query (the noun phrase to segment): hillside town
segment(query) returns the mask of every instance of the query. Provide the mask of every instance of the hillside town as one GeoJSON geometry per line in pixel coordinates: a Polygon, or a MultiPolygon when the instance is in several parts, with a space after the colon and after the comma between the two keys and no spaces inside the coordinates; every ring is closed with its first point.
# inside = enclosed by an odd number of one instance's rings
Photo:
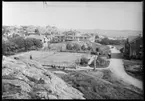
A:
{"type": "MultiPolygon", "coordinates": [[[[69,25],[68,23],[65,27],[69,26],[69,28],[63,29],[57,26],[50,24],[51,21],[47,18],[48,22],[45,21],[43,22],[43,12],[39,12],[40,8],[33,14],[41,15],[41,21],[35,20],[31,18],[31,21],[42,23],[40,22],[47,23],[45,26],[33,24],[10,25],[4,23],[2,26],[2,100],[9,99],[48,99],[67,99],[78,100],[82,99],[86,100],[91,99],[96,100],[105,99],[111,99],[115,100],[122,99],[127,100],[133,99],[144,100],[143,81],[143,65],[142,61],[144,52],[143,51],[143,35],[142,31],[134,30],[114,30],[92,29],[88,29],[84,27],[84,29],[79,29],[70,27],[73,22],[69,25]]],[[[24,13],[27,8],[25,3],[21,3],[19,4],[7,3],[10,4],[8,7],[21,5],[21,10],[24,9],[24,13]]],[[[53,13],[54,8],[49,16],[45,12],[45,16],[50,17],[50,19],[54,18],[53,22],[55,22],[57,13],[53,13]]],[[[37,8],[38,4],[33,2],[30,6],[28,2],[29,7],[33,6],[37,8]]],[[[87,12],[83,12],[89,15],[93,13],[85,11],[87,12]]],[[[82,22],[78,20],[76,26],[82,22]]],[[[85,5],[88,5],[88,11],[90,8],[89,3],[85,5]]],[[[92,26],[96,24],[92,22],[92,26]]],[[[43,4],[47,4],[45,1],[43,4]]],[[[60,4],[58,3],[58,9],[60,4]]],[[[128,6],[125,6],[126,10],[128,6]]],[[[70,14],[75,12],[72,11],[70,14]]],[[[69,22],[67,20],[65,23],[69,22]]],[[[105,7],[107,7],[108,3],[105,7]]],[[[51,7],[48,9],[52,9],[51,7]]],[[[63,25],[64,23],[59,25],[63,25]]],[[[86,26],[89,27],[90,25],[86,26]]]]}

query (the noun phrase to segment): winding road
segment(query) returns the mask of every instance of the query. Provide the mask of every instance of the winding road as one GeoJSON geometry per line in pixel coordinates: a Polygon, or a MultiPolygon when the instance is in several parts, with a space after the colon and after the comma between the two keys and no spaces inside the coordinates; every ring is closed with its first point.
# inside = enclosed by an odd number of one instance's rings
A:
{"type": "MultiPolygon", "coordinates": [[[[96,68],[96,70],[101,70],[105,69],[103,70],[107,69],[111,70],[111,72],[115,74],[118,78],[127,83],[135,86],[141,89],[142,91],[143,89],[143,85],[142,81],[139,80],[127,74],[125,70],[124,71],[124,67],[122,57],[120,51],[115,48],[117,47],[111,48],[113,46],[110,46],[111,53],[111,57],[109,66],[106,68],[96,68]]],[[[94,68],[92,68],[88,66],[87,65],[87,69],[86,67],[81,67],[77,69],[79,70],[92,69],[94,68]]]]}
{"type": "Polygon", "coordinates": [[[134,78],[126,73],[124,69],[124,67],[123,62],[121,58],[121,54],[119,50],[115,49],[117,48],[115,47],[111,49],[110,49],[112,54],[112,58],[110,60],[110,65],[106,68],[108,68],[115,74],[125,82],[126,82],[135,86],[141,89],[143,89],[143,85],[141,81],[135,78],[134,78]]]}

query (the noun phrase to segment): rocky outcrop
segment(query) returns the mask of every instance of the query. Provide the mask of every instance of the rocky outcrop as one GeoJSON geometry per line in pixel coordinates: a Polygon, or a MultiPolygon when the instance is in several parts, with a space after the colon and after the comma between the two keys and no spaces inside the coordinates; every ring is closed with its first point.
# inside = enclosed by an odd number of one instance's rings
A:
{"type": "Polygon", "coordinates": [[[44,69],[42,65],[37,62],[33,60],[21,59],[18,58],[14,59],[3,56],[2,65],[2,98],[5,99],[84,99],[83,94],[79,91],[66,83],[60,78],[55,75],[49,71],[44,69]]]}

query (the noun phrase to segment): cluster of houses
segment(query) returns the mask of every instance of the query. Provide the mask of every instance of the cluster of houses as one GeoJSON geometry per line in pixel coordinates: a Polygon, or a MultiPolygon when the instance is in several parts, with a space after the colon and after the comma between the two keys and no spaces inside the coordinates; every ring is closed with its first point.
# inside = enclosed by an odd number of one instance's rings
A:
{"type": "Polygon", "coordinates": [[[103,37],[99,36],[101,37],[96,37],[96,34],[91,33],[87,34],[89,33],[84,33],[86,34],[77,31],[73,31],[69,30],[71,31],[67,31],[60,33],[54,34],[50,33],[52,34],[47,33],[47,34],[36,33],[35,30],[30,32],[26,32],[28,31],[21,29],[23,30],[17,29],[17,31],[13,31],[13,30],[8,33],[7,36],[10,36],[19,35],[25,38],[33,38],[38,39],[42,42],[44,46],[47,46],[48,43],[56,43],[68,41],[88,41],[95,42],[96,40],[100,40],[105,37],[101,36],[103,37]]]}
{"type": "Polygon", "coordinates": [[[59,42],[72,41],[88,41],[88,40],[92,42],[95,42],[96,38],[95,40],[95,35],[83,34],[79,32],[76,33],[72,31],[68,31],[68,32],[60,34],[54,34],[56,35],[51,34],[43,35],[39,34],[39,35],[34,32],[27,32],[24,37],[27,38],[35,38],[41,40],[43,43],[47,43],[49,42],[52,43],[50,42],[55,43],[59,42]]]}
{"type": "Polygon", "coordinates": [[[122,49],[122,50],[124,57],[131,59],[134,59],[132,58],[137,59],[142,59],[143,57],[143,38],[141,33],[140,35],[136,36],[130,36],[128,37],[124,46],[122,49]]]}

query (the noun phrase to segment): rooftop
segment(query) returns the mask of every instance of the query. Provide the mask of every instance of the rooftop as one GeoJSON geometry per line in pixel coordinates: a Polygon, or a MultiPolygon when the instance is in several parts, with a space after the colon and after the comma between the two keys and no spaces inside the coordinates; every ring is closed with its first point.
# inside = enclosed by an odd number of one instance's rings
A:
{"type": "Polygon", "coordinates": [[[41,39],[43,38],[43,36],[37,35],[28,35],[30,36],[26,36],[26,38],[30,38],[41,39]]]}

